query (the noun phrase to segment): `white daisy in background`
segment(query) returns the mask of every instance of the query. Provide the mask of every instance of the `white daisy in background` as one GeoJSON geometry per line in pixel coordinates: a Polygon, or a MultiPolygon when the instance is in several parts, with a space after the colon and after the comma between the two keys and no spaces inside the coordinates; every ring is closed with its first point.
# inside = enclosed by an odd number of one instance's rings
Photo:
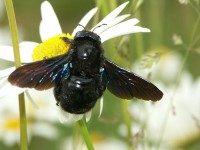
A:
{"type": "MultiPolygon", "coordinates": [[[[98,138],[94,141],[93,142],[95,150],[125,150],[129,149],[125,142],[115,138],[111,138],[107,137],[108,138],[103,137],[102,139],[97,137],[98,138]]],[[[66,149],[70,150],[73,149],[84,150],[88,150],[88,149],[85,144],[81,145],[82,144],[76,145],[72,145],[73,141],[73,139],[71,138],[66,138],[63,142],[62,144],[61,142],[60,149],[62,150],[66,150],[66,149]]],[[[95,140],[95,137],[94,138],[95,140]]]]}
{"type": "Polygon", "coordinates": [[[185,5],[189,4],[190,0],[178,0],[179,2],[180,3],[185,5]]]}
{"type": "MultiPolygon", "coordinates": [[[[28,102],[26,103],[27,113],[27,122],[28,138],[29,142],[33,136],[38,136],[43,137],[47,139],[54,139],[58,138],[58,131],[51,122],[57,122],[56,116],[57,114],[50,110],[55,109],[55,103],[53,103],[52,98],[41,100],[42,96],[47,97],[50,93],[45,94],[41,92],[29,91],[34,99],[39,105],[41,109],[33,109],[33,108],[32,104],[28,102]],[[38,121],[41,120],[43,121],[38,121]]],[[[15,144],[20,142],[20,136],[19,132],[20,126],[19,114],[18,101],[16,96],[14,95],[10,95],[3,98],[1,98],[0,105],[0,140],[7,146],[12,146],[15,144]]]]}
{"type": "MultiPolygon", "coordinates": [[[[68,48],[65,44],[63,51],[62,39],[58,38],[62,36],[66,36],[69,38],[73,38],[78,31],[83,30],[83,26],[85,27],[97,11],[97,7],[91,10],[81,19],[78,26],[74,30],[71,35],[67,34],[63,34],[63,33],[56,15],[52,7],[48,1],[42,2],[41,8],[42,20],[40,24],[40,36],[43,42],[43,43],[39,44],[34,42],[24,42],[20,43],[20,47],[21,61],[24,63],[29,63],[33,61],[31,57],[32,56],[34,60],[40,60],[44,58],[47,58],[59,55],[67,52],[68,48]],[[54,49],[52,50],[56,50],[53,53],[48,51],[54,49]],[[51,42],[53,39],[53,43],[51,42]],[[49,49],[48,47],[52,47],[49,49]]],[[[91,30],[100,36],[102,43],[112,38],[128,34],[140,32],[150,32],[150,30],[146,28],[143,28],[139,26],[135,26],[140,20],[133,18],[126,20],[124,20],[130,16],[129,14],[119,16],[119,14],[126,6],[130,2],[125,2],[109,14],[101,21],[95,26],[91,30]],[[98,28],[95,28],[103,24],[107,24],[98,28]]],[[[19,93],[23,91],[22,89],[14,87],[7,81],[8,76],[14,69],[14,67],[8,69],[0,71],[0,92],[1,96],[7,95],[6,91],[11,88],[18,89],[16,90],[11,90],[15,93],[19,93]]],[[[0,51],[0,58],[5,60],[14,61],[12,47],[8,46],[0,46],[0,49],[2,49],[5,51],[0,51]]],[[[76,121],[81,119],[84,115],[76,115],[70,114],[61,110],[61,114],[62,114],[60,118],[63,123],[68,120],[72,120],[76,121]]],[[[85,114],[88,121],[91,115],[91,112],[85,114]]],[[[102,110],[102,105],[101,108],[102,110]]]]}
{"type": "Polygon", "coordinates": [[[151,149],[155,148],[158,141],[162,138],[161,145],[162,149],[164,148],[169,149],[176,148],[185,142],[199,137],[200,135],[200,100],[200,78],[193,80],[191,74],[184,70],[180,79],[180,83],[175,91],[176,84],[175,86],[177,74],[181,65],[182,59],[179,55],[173,53],[173,55],[169,54],[162,59],[156,68],[152,71],[154,75],[158,74],[163,76],[164,81],[167,81],[168,85],[164,85],[158,82],[157,84],[162,90],[165,93],[161,101],[159,101],[153,104],[150,102],[141,103],[143,102],[134,103],[130,104],[130,108],[129,110],[135,120],[133,124],[134,133],[140,132],[141,128],[143,128],[143,139],[149,141],[153,144],[148,145],[148,142],[140,143],[141,144],[139,149],[142,149],[144,143],[146,148],[151,149]],[[139,130],[137,129],[139,125],[139,130]],[[161,135],[163,131],[163,136],[161,135]]]}

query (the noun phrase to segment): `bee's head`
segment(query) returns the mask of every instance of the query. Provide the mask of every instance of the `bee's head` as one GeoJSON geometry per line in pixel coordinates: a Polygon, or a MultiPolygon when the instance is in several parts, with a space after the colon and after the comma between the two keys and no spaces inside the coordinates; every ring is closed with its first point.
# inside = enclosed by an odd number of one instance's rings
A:
{"type": "Polygon", "coordinates": [[[101,41],[101,38],[95,33],[91,31],[83,30],[82,31],[78,31],[75,36],[74,40],[76,41],[77,40],[86,40],[99,43],[100,45],[101,41]]]}
{"type": "Polygon", "coordinates": [[[78,31],[75,36],[74,40],[86,40],[98,43],[99,44],[101,44],[101,39],[95,32],[94,34],[94,30],[104,25],[108,25],[106,24],[102,24],[93,28],[93,30],[91,31],[86,30],[84,26],[80,24],[78,25],[84,28],[83,29],[82,31],[78,31]]]}
{"type": "Polygon", "coordinates": [[[89,61],[89,59],[92,63],[95,59],[97,60],[101,52],[100,45],[101,45],[101,41],[100,37],[96,34],[90,31],[84,30],[76,33],[74,40],[76,44],[76,55],[79,60],[85,60],[89,61]]]}

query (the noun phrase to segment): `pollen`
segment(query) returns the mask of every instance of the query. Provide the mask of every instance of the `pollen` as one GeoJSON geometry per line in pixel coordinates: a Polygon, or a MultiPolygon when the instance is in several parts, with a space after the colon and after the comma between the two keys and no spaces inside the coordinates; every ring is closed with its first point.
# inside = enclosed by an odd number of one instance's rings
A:
{"type": "Polygon", "coordinates": [[[74,37],[67,33],[68,34],[63,34],[65,33],[61,34],[55,36],[48,39],[42,43],[41,43],[37,46],[36,47],[33,51],[32,57],[33,61],[37,61],[45,59],[54,57],[60,55],[61,55],[68,52],[70,44],[67,43],[62,40],[61,37],[67,37],[69,39],[73,39],[74,37]]]}

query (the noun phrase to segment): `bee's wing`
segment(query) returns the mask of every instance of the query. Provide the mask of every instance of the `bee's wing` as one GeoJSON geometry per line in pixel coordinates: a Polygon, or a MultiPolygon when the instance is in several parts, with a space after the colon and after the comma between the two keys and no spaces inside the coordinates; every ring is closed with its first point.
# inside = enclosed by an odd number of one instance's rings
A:
{"type": "Polygon", "coordinates": [[[154,85],[150,82],[135,74],[124,69],[117,65],[113,63],[109,60],[105,58],[104,65],[105,72],[107,83],[107,87],[109,91],[118,97],[124,99],[131,99],[134,97],[141,99],[148,100],[156,101],[161,99],[163,95],[163,93],[154,85]]]}
{"type": "Polygon", "coordinates": [[[69,64],[70,58],[68,54],[64,54],[59,56],[58,56],[40,61],[35,62],[22,66],[18,68],[13,72],[12,72],[8,78],[8,81],[12,83],[11,84],[24,88],[34,88],[38,90],[45,90],[55,86],[55,83],[59,81],[62,77],[68,77],[69,75],[69,64]]]}

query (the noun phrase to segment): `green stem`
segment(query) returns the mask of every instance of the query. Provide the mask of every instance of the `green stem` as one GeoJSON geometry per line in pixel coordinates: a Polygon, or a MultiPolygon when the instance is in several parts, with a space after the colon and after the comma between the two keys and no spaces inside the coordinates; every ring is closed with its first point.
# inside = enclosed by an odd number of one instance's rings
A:
{"type": "MultiPolygon", "coordinates": [[[[136,43],[137,57],[139,60],[141,58],[144,52],[143,40],[142,33],[138,33],[134,36],[136,36],[136,43]]],[[[137,11],[136,15],[139,20],[140,18],[140,11],[137,11]]]]}
{"type": "MultiPolygon", "coordinates": [[[[12,0],[5,0],[6,9],[7,11],[9,24],[12,38],[13,48],[14,52],[15,64],[16,67],[20,67],[21,65],[20,57],[18,37],[16,21],[14,11],[12,0]]],[[[21,150],[26,150],[28,149],[27,142],[27,129],[26,122],[27,124],[26,118],[25,103],[24,98],[24,94],[20,94],[18,98],[19,100],[20,118],[20,142],[21,150]]]]}
{"type": "Polygon", "coordinates": [[[28,150],[28,146],[27,135],[27,126],[26,111],[25,106],[24,93],[23,93],[18,96],[19,102],[20,119],[20,144],[21,150],[28,150]]]}
{"type": "Polygon", "coordinates": [[[130,150],[134,150],[134,144],[132,140],[133,138],[131,126],[131,122],[130,115],[128,111],[128,101],[126,100],[122,100],[121,102],[122,106],[121,104],[122,108],[122,110],[124,121],[127,128],[128,134],[127,136],[130,148],[129,146],[129,148],[130,150]]]}
{"type": "Polygon", "coordinates": [[[85,142],[88,149],[89,150],[94,150],[94,148],[91,140],[87,129],[86,123],[83,117],[82,119],[78,121],[78,123],[80,130],[85,142]]]}
{"type": "Polygon", "coordinates": [[[16,21],[14,11],[12,0],[5,0],[5,2],[8,18],[10,28],[12,41],[13,45],[14,55],[15,61],[15,65],[16,67],[20,67],[21,65],[20,56],[19,49],[19,45],[17,29],[16,21]]]}
{"type": "MultiPolygon", "coordinates": [[[[136,47],[137,59],[140,59],[142,56],[144,52],[143,40],[142,33],[138,32],[140,33],[138,33],[134,36],[136,37],[135,40],[136,41],[129,41],[132,43],[136,42],[134,43],[136,43],[136,47]]],[[[141,16],[140,9],[140,7],[143,2],[139,2],[141,3],[139,5],[138,0],[134,0],[131,2],[131,6],[129,11],[131,15],[132,13],[136,18],[140,20],[141,16]]]]}

